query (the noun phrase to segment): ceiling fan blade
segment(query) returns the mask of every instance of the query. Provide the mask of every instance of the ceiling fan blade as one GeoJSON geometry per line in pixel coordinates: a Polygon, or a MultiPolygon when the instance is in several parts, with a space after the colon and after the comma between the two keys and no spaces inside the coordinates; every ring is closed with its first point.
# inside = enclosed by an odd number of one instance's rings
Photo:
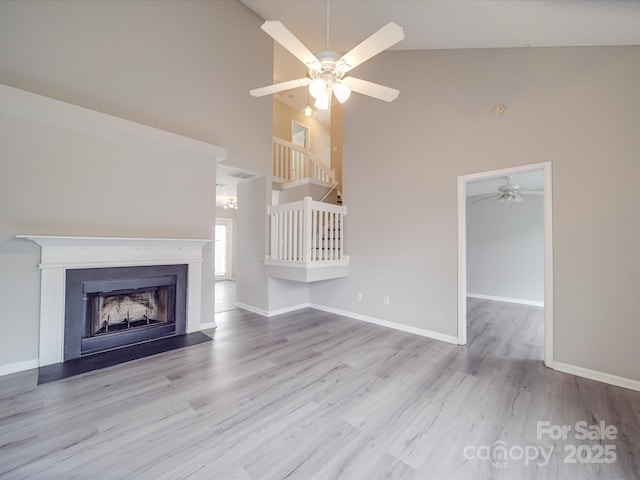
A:
{"type": "Polygon", "coordinates": [[[495,198],[499,197],[499,194],[495,193],[490,193],[488,194],[482,194],[478,195],[470,196],[467,198],[469,199],[471,204],[475,203],[495,197],[495,198]]]}
{"type": "Polygon", "coordinates": [[[501,194],[497,193],[485,193],[487,194],[482,194],[472,195],[468,196],[469,199],[473,199],[483,197],[498,196],[501,194]]]}
{"type": "Polygon", "coordinates": [[[466,198],[471,201],[471,203],[479,202],[481,200],[485,200],[488,198],[494,197],[498,197],[501,195],[498,193],[482,193],[478,195],[470,195],[466,198]]]}
{"type": "Polygon", "coordinates": [[[312,79],[305,77],[302,78],[298,79],[280,83],[264,87],[254,89],[249,92],[252,96],[257,97],[268,95],[291,89],[292,89],[309,85],[312,79]]]}
{"type": "Polygon", "coordinates": [[[309,68],[313,66],[317,67],[321,66],[316,56],[279,21],[265,21],[261,28],[309,68]]]}
{"type": "Polygon", "coordinates": [[[391,22],[366,39],[347,53],[340,59],[345,65],[339,69],[344,72],[347,72],[379,53],[404,39],[403,28],[392,22],[391,22]]]}
{"type": "Polygon", "coordinates": [[[531,189],[523,187],[522,187],[518,190],[524,193],[543,193],[543,189],[531,189]]]}
{"type": "Polygon", "coordinates": [[[353,91],[385,101],[390,102],[396,99],[400,92],[398,90],[364,80],[352,77],[348,77],[343,80],[351,89],[353,91]]]}

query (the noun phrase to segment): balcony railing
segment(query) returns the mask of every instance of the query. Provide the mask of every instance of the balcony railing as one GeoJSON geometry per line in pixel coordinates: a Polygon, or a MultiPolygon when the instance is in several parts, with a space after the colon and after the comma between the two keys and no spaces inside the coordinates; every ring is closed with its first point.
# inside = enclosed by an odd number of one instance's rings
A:
{"type": "Polygon", "coordinates": [[[270,206],[268,212],[270,219],[270,253],[264,262],[272,264],[295,264],[320,265],[343,264],[348,263],[348,258],[344,253],[344,218],[346,214],[346,207],[342,206],[313,201],[310,197],[306,197],[301,201],[279,205],[270,206]]]}
{"type": "Polygon", "coordinates": [[[319,158],[309,150],[279,138],[273,136],[273,176],[288,182],[309,178],[332,184],[336,183],[335,169],[331,169],[321,162],[319,158]]]}

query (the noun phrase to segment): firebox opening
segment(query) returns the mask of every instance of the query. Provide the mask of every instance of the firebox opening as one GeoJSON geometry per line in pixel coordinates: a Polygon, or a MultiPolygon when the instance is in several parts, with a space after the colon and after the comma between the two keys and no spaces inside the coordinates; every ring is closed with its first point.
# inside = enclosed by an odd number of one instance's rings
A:
{"type": "Polygon", "coordinates": [[[175,288],[167,286],[162,286],[143,290],[145,291],[133,290],[104,293],[100,292],[89,294],[90,312],[87,324],[88,331],[84,337],[91,337],[118,332],[135,328],[139,328],[162,324],[174,323],[174,313],[172,307],[175,292],[175,288]]]}

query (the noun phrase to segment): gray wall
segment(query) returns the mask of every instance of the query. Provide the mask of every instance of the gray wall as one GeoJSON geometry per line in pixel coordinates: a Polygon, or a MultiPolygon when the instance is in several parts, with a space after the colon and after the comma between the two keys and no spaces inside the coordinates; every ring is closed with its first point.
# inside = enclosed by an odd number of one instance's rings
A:
{"type": "Polygon", "coordinates": [[[308,284],[271,278],[267,277],[264,262],[264,258],[268,250],[268,218],[266,214],[266,202],[271,196],[271,177],[257,177],[238,184],[237,193],[238,200],[237,221],[237,259],[236,300],[243,305],[266,312],[297,306],[308,303],[308,284]]]}
{"type": "Polygon", "coordinates": [[[263,20],[241,3],[235,0],[201,1],[196,0],[152,2],[144,0],[78,2],[74,0],[34,0],[26,2],[0,2],[0,82],[12,86],[225,147],[229,152],[228,163],[240,168],[266,173],[270,171],[270,159],[265,157],[265,151],[270,152],[271,138],[272,100],[269,96],[257,99],[248,94],[249,89],[272,82],[273,42],[260,28],[263,20]],[[250,131],[251,141],[246,140],[250,131]]]}
{"type": "MultiPolygon", "coordinates": [[[[40,94],[226,147],[229,153],[228,162],[252,171],[270,171],[271,98],[255,99],[247,94],[249,89],[272,81],[272,41],[259,28],[263,21],[239,2],[55,1],[0,2],[0,82],[40,94]]],[[[13,237],[18,233],[148,237],[212,237],[215,217],[215,166],[212,162],[194,161],[98,139],[87,141],[68,131],[33,123],[18,122],[3,116],[0,143],[0,301],[3,313],[0,326],[7,333],[0,338],[0,366],[37,358],[39,310],[39,246],[13,237]],[[154,187],[141,193],[139,179],[154,187]],[[124,179],[117,173],[128,172],[124,179]]],[[[203,322],[213,322],[213,251],[206,248],[203,281],[203,322]]]]}
{"type": "Polygon", "coordinates": [[[638,125],[640,121],[640,47],[607,47],[385,52],[358,68],[357,76],[399,88],[400,98],[389,104],[354,94],[344,105],[344,189],[349,211],[346,224],[346,249],[353,263],[348,279],[312,285],[309,301],[452,335],[456,334],[457,300],[457,176],[466,174],[545,161],[553,163],[554,281],[554,349],[556,361],[633,379],[640,380],[640,324],[637,320],[640,298],[636,291],[640,282],[640,217],[637,213],[637,180],[640,176],[638,125]],[[506,104],[506,114],[495,118],[490,111],[498,103],[506,104]],[[391,307],[382,307],[382,295],[390,296],[391,307]],[[356,302],[357,291],[363,292],[363,302],[356,302]]]}
{"type": "Polygon", "coordinates": [[[518,300],[544,302],[544,236],[543,195],[523,195],[524,201],[510,206],[497,202],[495,198],[486,199],[475,203],[467,202],[467,293],[503,297],[518,300]]]}
{"type": "Polygon", "coordinates": [[[268,196],[272,195],[269,186],[270,178],[261,176],[241,182],[237,186],[238,209],[237,214],[237,260],[236,301],[248,306],[267,311],[269,302],[268,293],[268,284],[263,261],[266,252],[267,226],[266,205],[268,196]]]}
{"type": "Polygon", "coordinates": [[[308,285],[304,283],[274,278],[268,278],[269,298],[269,310],[270,312],[306,304],[309,302],[309,292],[308,285]]]}

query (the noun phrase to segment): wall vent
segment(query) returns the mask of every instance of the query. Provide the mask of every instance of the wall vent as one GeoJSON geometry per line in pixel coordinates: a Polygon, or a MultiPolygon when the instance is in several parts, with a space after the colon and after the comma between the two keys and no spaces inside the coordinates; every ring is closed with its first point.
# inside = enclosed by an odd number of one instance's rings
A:
{"type": "Polygon", "coordinates": [[[256,175],[249,173],[241,171],[236,171],[228,174],[227,176],[242,179],[244,180],[254,178],[256,175]]]}

